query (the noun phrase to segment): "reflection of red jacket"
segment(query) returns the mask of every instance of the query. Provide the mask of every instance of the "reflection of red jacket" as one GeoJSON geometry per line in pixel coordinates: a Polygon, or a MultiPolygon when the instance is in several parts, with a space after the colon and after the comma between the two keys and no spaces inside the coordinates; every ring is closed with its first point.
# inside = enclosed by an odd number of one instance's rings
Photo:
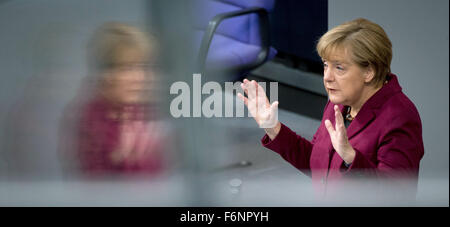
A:
{"type": "MultiPolygon", "coordinates": [[[[277,136],[272,142],[266,134],[262,139],[262,145],[278,153],[291,164],[312,178],[314,189],[320,195],[324,195],[334,184],[356,176],[369,176],[391,180],[396,176],[408,176],[412,183],[412,187],[417,187],[417,181],[420,161],[424,153],[421,122],[419,114],[414,105],[402,92],[396,76],[391,73],[389,82],[385,85],[365,103],[356,117],[348,127],[347,132],[350,144],[356,151],[356,157],[348,169],[343,165],[343,161],[334,150],[327,130],[324,123],[325,119],[330,119],[335,124],[333,104],[328,102],[325,108],[322,121],[311,142],[299,136],[284,125],[277,136]]],[[[339,105],[341,113],[345,106],[339,105]]]]}
{"type": "Polygon", "coordinates": [[[149,114],[148,107],[141,105],[132,105],[122,106],[114,105],[102,98],[98,98],[86,105],[82,112],[78,138],[78,153],[82,170],[89,174],[134,173],[153,173],[159,171],[162,167],[162,141],[156,141],[151,148],[152,152],[144,158],[138,161],[128,162],[126,161],[118,163],[113,162],[111,156],[111,152],[115,151],[119,146],[121,125],[124,119],[131,121],[137,121],[148,122],[149,114]]]}

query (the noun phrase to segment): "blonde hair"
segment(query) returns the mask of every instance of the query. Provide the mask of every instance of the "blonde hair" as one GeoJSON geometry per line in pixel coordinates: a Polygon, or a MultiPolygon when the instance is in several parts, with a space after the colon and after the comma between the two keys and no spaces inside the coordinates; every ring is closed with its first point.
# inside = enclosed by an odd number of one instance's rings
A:
{"type": "Polygon", "coordinates": [[[326,32],[319,40],[317,44],[316,49],[320,57],[327,59],[338,50],[345,49],[349,51],[351,58],[351,60],[361,67],[365,68],[370,66],[374,68],[375,74],[372,83],[376,85],[381,85],[386,80],[386,76],[391,72],[390,66],[392,58],[392,44],[382,27],[366,19],[359,18],[354,20],[344,23],[326,32]]]}
{"type": "Polygon", "coordinates": [[[90,53],[90,63],[96,68],[102,70],[108,69],[124,65],[138,63],[148,63],[150,57],[152,52],[155,51],[154,42],[149,35],[137,28],[126,24],[115,22],[110,22],[101,26],[95,33],[88,45],[88,50],[90,53]]]}

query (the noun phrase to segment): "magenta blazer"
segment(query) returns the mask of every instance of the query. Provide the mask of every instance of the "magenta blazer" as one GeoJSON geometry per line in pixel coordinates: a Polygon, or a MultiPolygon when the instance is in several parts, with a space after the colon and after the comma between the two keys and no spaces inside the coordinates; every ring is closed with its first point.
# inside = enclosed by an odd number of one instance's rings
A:
{"type": "Polygon", "coordinates": [[[100,176],[108,174],[152,174],[160,172],[163,168],[163,158],[162,151],[164,147],[164,142],[162,141],[156,144],[151,155],[146,156],[146,158],[133,163],[127,162],[123,162],[119,164],[114,164],[110,157],[112,151],[118,146],[120,133],[120,121],[119,113],[128,114],[130,120],[136,120],[147,121],[150,117],[150,113],[154,113],[148,106],[140,105],[114,105],[99,95],[85,105],[81,111],[82,115],[78,127],[78,156],[82,172],[89,176],[100,176]]]}
{"type": "MultiPolygon", "coordinates": [[[[399,176],[406,177],[413,183],[407,187],[417,187],[417,181],[420,161],[424,154],[421,120],[418,112],[414,105],[403,92],[395,75],[390,73],[387,83],[364,104],[356,117],[347,129],[349,141],[356,153],[353,163],[347,168],[341,158],[334,150],[327,130],[324,123],[327,118],[335,125],[333,105],[329,100],[325,107],[322,121],[311,142],[298,135],[283,124],[279,133],[273,141],[266,134],[261,141],[263,146],[272,150],[279,154],[287,161],[304,173],[311,177],[315,191],[319,195],[326,195],[330,188],[337,188],[340,182],[345,182],[346,179],[367,178],[394,180],[399,176]]],[[[339,105],[341,113],[345,106],[339,105]]],[[[417,189],[409,188],[414,191],[417,189]]]]}

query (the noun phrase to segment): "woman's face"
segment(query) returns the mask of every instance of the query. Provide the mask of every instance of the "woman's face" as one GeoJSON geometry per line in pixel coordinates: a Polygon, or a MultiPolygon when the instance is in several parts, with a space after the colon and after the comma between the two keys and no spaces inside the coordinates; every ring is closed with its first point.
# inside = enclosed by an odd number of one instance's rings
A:
{"type": "Polygon", "coordinates": [[[329,55],[329,59],[323,59],[324,71],[324,86],[328,94],[330,101],[335,104],[340,104],[352,106],[356,104],[362,97],[363,92],[366,86],[367,74],[366,76],[367,70],[352,62],[348,53],[345,49],[329,55]]]}
{"type": "Polygon", "coordinates": [[[149,93],[150,87],[153,81],[150,81],[153,77],[152,73],[143,65],[139,64],[131,64],[117,67],[110,69],[105,77],[106,87],[106,92],[108,97],[116,102],[124,104],[128,104],[141,103],[146,102],[149,97],[149,93]]]}

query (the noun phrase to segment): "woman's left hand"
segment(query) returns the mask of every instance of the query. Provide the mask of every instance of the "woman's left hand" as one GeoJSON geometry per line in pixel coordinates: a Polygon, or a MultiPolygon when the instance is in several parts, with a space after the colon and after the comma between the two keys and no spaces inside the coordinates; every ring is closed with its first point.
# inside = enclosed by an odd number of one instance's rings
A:
{"type": "Polygon", "coordinates": [[[352,163],[355,157],[355,151],[349,142],[347,135],[346,129],[344,123],[343,117],[337,105],[334,105],[335,117],[335,129],[329,119],[325,120],[325,125],[327,129],[330,136],[333,147],[335,150],[345,162],[345,163],[350,164],[352,163]]]}

